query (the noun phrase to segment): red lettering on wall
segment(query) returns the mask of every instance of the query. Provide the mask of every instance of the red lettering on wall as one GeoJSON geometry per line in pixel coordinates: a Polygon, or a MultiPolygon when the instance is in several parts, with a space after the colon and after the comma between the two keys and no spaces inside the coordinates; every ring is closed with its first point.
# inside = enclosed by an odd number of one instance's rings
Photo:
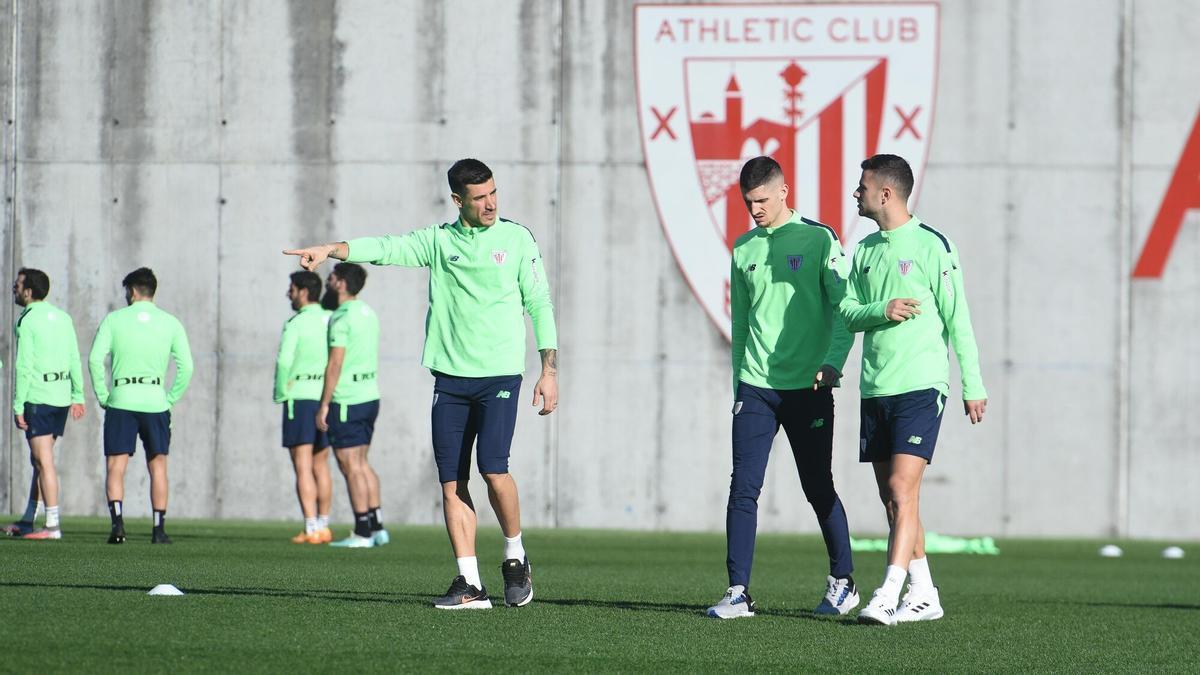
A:
{"type": "Polygon", "coordinates": [[[1161,278],[1168,258],[1182,224],[1187,211],[1191,209],[1200,209],[1200,111],[1198,113],[1154,222],[1133,272],[1133,278],[1161,278]]]}

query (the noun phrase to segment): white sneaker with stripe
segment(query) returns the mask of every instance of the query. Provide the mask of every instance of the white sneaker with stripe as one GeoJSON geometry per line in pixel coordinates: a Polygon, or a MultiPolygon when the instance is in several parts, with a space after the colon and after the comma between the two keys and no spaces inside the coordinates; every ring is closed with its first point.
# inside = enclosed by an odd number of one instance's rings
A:
{"type": "Polygon", "coordinates": [[[861,624],[877,624],[891,626],[896,625],[896,601],[878,588],[874,593],[870,601],[858,614],[857,621],[861,624]]]}
{"type": "Polygon", "coordinates": [[[914,587],[910,584],[909,589],[902,599],[896,612],[896,622],[930,621],[942,618],[944,614],[937,586],[914,587]]]}

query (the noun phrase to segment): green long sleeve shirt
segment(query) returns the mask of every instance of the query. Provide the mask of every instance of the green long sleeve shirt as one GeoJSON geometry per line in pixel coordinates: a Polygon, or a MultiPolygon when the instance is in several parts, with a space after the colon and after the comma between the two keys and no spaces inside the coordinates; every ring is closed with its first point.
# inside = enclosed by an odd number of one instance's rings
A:
{"type": "Polygon", "coordinates": [[[193,361],[185,331],[178,319],[149,301],[140,301],[106,315],[98,328],[89,356],[89,369],[95,394],[101,406],[137,412],[163,412],[169,410],[184,394],[193,374],[193,361]],[[163,387],[169,358],[175,361],[176,374],[169,392],[163,387]],[[112,353],[112,389],[110,394],[106,378],[105,360],[112,353]]]}
{"type": "Polygon", "coordinates": [[[815,374],[822,365],[829,365],[841,372],[853,340],[837,310],[845,292],[848,263],[835,233],[825,225],[802,218],[793,211],[790,221],[776,227],[758,227],[741,236],[735,243],[731,265],[730,300],[732,355],[735,394],[739,380],[752,385],[779,390],[811,388],[815,374]]]}
{"type": "Polygon", "coordinates": [[[331,312],[322,308],[319,303],[310,303],[299,310],[284,325],[276,361],[274,384],[274,401],[278,403],[295,400],[321,400],[324,376],[328,358],[327,333],[331,312]]]}
{"type": "Polygon", "coordinates": [[[522,374],[525,369],[526,333],[524,311],[531,316],[537,350],[557,349],[557,336],[548,282],[536,241],[529,230],[515,222],[501,219],[489,227],[469,227],[458,221],[417,230],[403,235],[362,238],[348,242],[348,261],[430,268],[429,304],[422,364],[431,370],[462,377],[484,377],[522,374]]]}
{"type": "Polygon", "coordinates": [[[84,402],[82,371],[76,333],[71,317],[64,311],[44,301],[37,301],[28,305],[17,320],[14,329],[17,344],[13,409],[15,414],[23,415],[25,403],[42,404],[62,407],[84,402]]]}
{"type": "Polygon", "coordinates": [[[377,377],[380,328],[377,315],[365,302],[356,299],[341,303],[330,317],[328,329],[328,346],[345,348],[345,353],[341,371],[331,401],[347,406],[380,399],[377,377]]]}
{"type": "Polygon", "coordinates": [[[949,344],[953,345],[960,367],[964,400],[986,399],[987,395],[981,377],[977,350],[970,319],[957,250],[948,238],[914,217],[897,229],[873,233],[862,240],[855,252],[847,290],[840,308],[849,331],[864,332],[861,395],[865,398],[892,395],[933,388],[947,396],[949,391],[949,344]],[[889,321],[884,313],[888,302],[896,298],[916,298],[920,303],[920,314],[903,322],[889,321]]]}

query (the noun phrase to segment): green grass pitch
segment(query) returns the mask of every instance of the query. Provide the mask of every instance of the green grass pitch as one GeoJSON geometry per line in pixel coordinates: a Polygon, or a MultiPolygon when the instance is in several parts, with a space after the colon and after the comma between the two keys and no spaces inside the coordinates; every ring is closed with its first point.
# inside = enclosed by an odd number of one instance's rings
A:
{"type": "MultiPolygon", "coordinates": [[[[764,535],[759,538],[752,591],[761,609],[758,617],[722,622],[701,615],[725,591],[724,540],[721,535],[555,530],[531,530],[525,534],[534,572],[535,601],[526,608],[450,612],[432,609],[428,600],[445,590],[456,569],[441,528],[392,527],[392,544],[379,549],[351,550],[289,544],[294,524],[171,520],[172,546],[150,546],[148,520],[128,520],[129,542],[122,546],[106,545],[107,520],[67,518],[62,542],[0,541],[0,623],[5,646],[0,672],[270,671],[275,672],[434,671],[592,672],[811,671],[1002,671],[1159,672],[1200,670],[1200,550],[1190,545],[1184,560],[1163,560],[1161,543],[1123,542],[1124,558],[1102,559],[1097,541],[1001,540],[999,556],[933,555],[930,564],[947,612],[941,621],[888,628],[814,617],[810,611],[822,593],[826,566],[819,537],[764,535]],[[145,593],[159,582],[177,585],[186,597],[151,597],[145,593]]],[[[480,566],[493,597],[502,596],[500,534],[492,528],[480,533],[480,566]]],[[[882,575],[882,553],[856,554],[857,579],[867,595],[882,575]]]]}

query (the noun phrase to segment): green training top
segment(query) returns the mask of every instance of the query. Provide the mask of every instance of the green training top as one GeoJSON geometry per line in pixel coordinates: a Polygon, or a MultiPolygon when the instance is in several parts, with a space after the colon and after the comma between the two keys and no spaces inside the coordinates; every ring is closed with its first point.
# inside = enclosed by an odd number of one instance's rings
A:
{"type": "Polygon", "coordinates": [[[821,365],[829,365],[841,372],[853,340],[837,310],[845,291],[848,262],[833,229],[820,223],[802,218],[793,211],[789,221],[776,227],[757,227],[739,237],[734,246],[731,267],[730,309],[732,325],[732,353],[735,395],[739,380],[755,386],[781,390],[811,388],[814,376],[821,365]]]}
{"type": "Polygon", "coordinates": [[[65,312],[43,301],[36,301],[26,307],[17,321],[14,328],[17,344],[13,409],[15,414],[23,415],[25,403],[50,405],[62,407],[84,402],[82,372],[77,338],[71,317],[65,312]]]}
{"type": "Polygon", "coordinates": [[[948,396],[949,389],[948,341],[952,342],[960,365],[964,401],[987,398],[981,377],[977,350],[969,315],[957,250],[945,236],[914,217],[892,231],[880,231],[863,238],[855,253],[846,294],[841,304],[841,312],[850,331],[864,332],[861,395],[865,398],[892,395],[933,388],[948,396]],[[893,298],[917,298],[921,314],[902,322],[889,321],[885,315],[886,304],[893,298]]]}
{"type": "Polygon", "coordinates": [[[522,374],[525,369],[526,331],[523,310],[531,316],[537,350],[557,349],[557,336],[548,282],[535,238],[526,227],[500,218],[490,227],[469,227],[458,221],[417,230],[403,235],[362,238],[348,241],[348,261],[430,268],[428,313],[422,364],[430,370],[462,377],[484,377],[522,374]]]}
{"type": "Polygon", "coordinates": [[[380,399],[377,379],[379,338],[380,332],[378,316],[365,302],[355,299],[342,303],[331,315],[328,326],[328,346],[346,348],[342,369],[332,397],[333,402],[348,406],[380,399]]]}
{"type": "Polygon", "coordinates": [[[284,325],[276,362],[274,396],[276,403],[295,400],[308,400],[319,401],[322,395],[324,375],[328,359],[327,330],[331,312],[322,308],[319,303],[314,302],[306,305],[294,314],[284,325]]]}
{"type": "Polygon", "coordinates": [[[139,412],[161,412],[169,410],[182,396],[193,374],[193,363],[186,334],[179,320],[149,301],[139,301],[107,315],[98,328],[89,356],[89,369],[95,394],[102,407],[139,412]],[[176,363],[176,374],[170,392],[165,392],[163,385],[168,365],[168,356],[176,363]],[[112,353],[112,390],[110,395],[106,382],[105,357],[112,353]]]}

